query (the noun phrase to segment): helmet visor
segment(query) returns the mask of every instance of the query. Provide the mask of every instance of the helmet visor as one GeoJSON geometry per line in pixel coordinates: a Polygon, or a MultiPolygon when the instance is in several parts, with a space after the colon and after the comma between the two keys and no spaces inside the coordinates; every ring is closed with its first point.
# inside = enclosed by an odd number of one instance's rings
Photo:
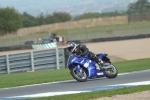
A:
{"type": "Polygon", "coordinates": [[[68,47],[68,50],[71,51],[72,51],[74,47],[68,47]]]}

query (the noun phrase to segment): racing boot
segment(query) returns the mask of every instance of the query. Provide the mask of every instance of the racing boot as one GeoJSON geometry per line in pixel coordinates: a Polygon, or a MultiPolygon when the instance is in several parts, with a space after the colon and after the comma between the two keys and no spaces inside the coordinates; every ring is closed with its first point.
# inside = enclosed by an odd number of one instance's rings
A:
{"type": "Polygon", "coordinates": [[[103,65],[103,61],[96,56],[94,58],[97,63],[101,65],[103,65]]]}
{"type": "Polygon", "coordinates": [[[99,66],[102,71],[103,69],[103,65],[104,67],[103,63],[104,64],[102,60],[100,58],[99,60],[98,58],[97,63],[99,66]]]}
{"type": "Polygon", "coordinates": [[[96,63],[95,65],[96,69],[100,72],[101,69],[99,65],[96,63]]]}

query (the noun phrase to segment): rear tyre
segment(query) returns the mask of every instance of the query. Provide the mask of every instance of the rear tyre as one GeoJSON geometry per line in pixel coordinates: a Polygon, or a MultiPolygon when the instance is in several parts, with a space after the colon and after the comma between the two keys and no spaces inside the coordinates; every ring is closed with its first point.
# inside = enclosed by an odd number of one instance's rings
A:
{"type": "Polygon", "coordinates": [[[77,68],[74,67],[70,69],[70,72],[73,78],[80,82],[86,82],[88,77],[87,76],[86,71],[87,70],[81,67],[80,70],[81,68],[80,72],[75,69],[77,68]]]}
{"type": "Polygon", "coordinates": [[[118,74],[118,72],[115,66],[111,64],[111,69],[109,69],[105,71],[106,75],[106,77],[111,79],[112,78],[116,78],[118,74]]]}

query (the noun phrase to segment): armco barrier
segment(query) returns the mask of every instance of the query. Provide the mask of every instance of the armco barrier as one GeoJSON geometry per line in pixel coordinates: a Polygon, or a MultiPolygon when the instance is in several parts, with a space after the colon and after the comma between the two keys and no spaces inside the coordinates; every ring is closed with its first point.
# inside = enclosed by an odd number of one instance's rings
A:
{"type": "Polygon", "coordinates": [[[16,54],[12,54],[8,55],[0,56],[0,74],[6,74],[6,73],[8,74],[18,72],[36,71],[38,70],[57,69],[61,69],[65,68],[65,60],[64,49],[62,48],[57,48],[55,49],[48,50],[44,50],[29,52],[16,54]]]}
{"type": "Polygon", "coordinates": [[[42,44],[40,44],[32,45],[32,48],[35,49],[49,49],[57,47],[57,43],[55,42],[52,43],[42,44]]]}

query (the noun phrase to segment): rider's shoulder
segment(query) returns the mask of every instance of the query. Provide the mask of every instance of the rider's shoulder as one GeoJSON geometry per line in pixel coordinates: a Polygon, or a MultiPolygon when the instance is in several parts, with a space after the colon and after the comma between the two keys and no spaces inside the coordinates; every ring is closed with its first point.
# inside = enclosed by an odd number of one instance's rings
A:
{"type": "Polygon", "coordinates": [[[79,44],[80,47],[86,47],[86,45],[84,44],[79,44]]]}

